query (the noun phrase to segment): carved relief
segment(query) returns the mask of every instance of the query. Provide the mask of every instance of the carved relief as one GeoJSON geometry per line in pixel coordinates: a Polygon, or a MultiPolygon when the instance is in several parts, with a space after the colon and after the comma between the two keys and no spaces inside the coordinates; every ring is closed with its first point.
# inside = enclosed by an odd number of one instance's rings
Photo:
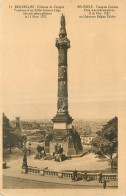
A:
{"type": "Polygon", "coordinates": [[[64,112],[68,110],[68,101],[67,97],[59,97],[58,100],[58,111],[60,112],[64,112]]]}

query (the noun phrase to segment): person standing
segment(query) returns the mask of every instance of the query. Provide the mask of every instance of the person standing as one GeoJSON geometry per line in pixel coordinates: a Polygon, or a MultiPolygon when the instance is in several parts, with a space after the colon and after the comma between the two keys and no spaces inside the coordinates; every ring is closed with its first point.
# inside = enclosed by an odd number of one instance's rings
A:
{"type": "Polygon", "coordinates": [[[73,181],[75,181],[75,171],[73,171],[72,180],[73,181]]]}
{"type": "Polygon", "coordinates": [[[75,169],[74,173],[75,177],[75,182],[77,179],[77,170],[75,169]]]}
{"type": "Polygon", "coordinates": [[[99,183],[102,183],[102,176],[103,178],[102,172],[100,172],[99,177],[99,183]]]}
{"type": "Polygon", "coordinates": [[[73,172],[72,179],[72,181],[76,181],[77,179],[77,171],[76,168],[73,172]]]}
{"type": "Polygon", "coordinates": [[[104,178],[103,183],[103,187],[105,190],[106,186],[106,180],[104,178]]]}
{"type": "Polygon", "coordinates": [[[87,180],[87,171],[85,169],[84,174],[84,179],[87,180]]]}

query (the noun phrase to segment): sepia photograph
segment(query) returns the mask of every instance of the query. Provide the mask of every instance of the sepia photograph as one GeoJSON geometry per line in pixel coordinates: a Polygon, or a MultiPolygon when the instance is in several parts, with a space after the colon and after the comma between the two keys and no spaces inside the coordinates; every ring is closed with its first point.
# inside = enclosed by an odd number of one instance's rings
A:
{"type": "Polygon", "coordinates": [[[125,117],[126,97],[126,70],[125,66],[126,60],[125,56],[126,42],[126,23],[124,19],[126,16],[124,9],[126,2],[122,3],[110,1],[72,1],[68,2],[64,1],[35,1],[13,0],[1,2],[1,40],[2,50],[1,55],[2,59],[1,72],[2,111],[1,114],[2,123],[1,132],[1,153],[2,164],[1,179],[2,179],[0,192],[3,195],[16,195],[19,189],[21,195],[31,194],[44,193],[50,195],[59,194],[64,195],[62,191],[67,191],[66,194],[76,195],[76,193],[81,195],[85,193],[93,195],[108,193],[108,195],[118,194],[121,189],[121,195],[126,195],[125,188],[126,166],[125,157],[125,125],[124,121],[125,117]]]}

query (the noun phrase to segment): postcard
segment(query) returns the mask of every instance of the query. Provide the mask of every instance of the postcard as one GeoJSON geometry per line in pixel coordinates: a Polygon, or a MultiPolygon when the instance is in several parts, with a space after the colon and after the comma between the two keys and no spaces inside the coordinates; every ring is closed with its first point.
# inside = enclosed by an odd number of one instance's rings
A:
{"type": "Polygon", "coordinates": [[[126,1],[106,0],[100,1],[92,0],[78,1],[72,0],[68,1],[50,0],[45,1],[41,0],[32,1],[18,0],[2,0],[1,5],[1,73],[0,78],[1,84],[0,88],[1,90],[1,144],[0,153],[1,157],[0,188],[0,194],[5,196],[30,195],[77,195],[92,195],[90,196],[114,195],[121,196],[126,195],[126,158],[125,154],[126,142],[126,127],[125,123],[126,115],[125,110],[126,104],[126,11],[125,13],[126,1]]]}

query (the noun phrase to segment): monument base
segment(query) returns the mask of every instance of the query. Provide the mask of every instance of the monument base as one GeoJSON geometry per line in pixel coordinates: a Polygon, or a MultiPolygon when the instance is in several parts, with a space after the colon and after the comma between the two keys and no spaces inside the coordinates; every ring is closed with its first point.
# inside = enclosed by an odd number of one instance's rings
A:
{"type": "Polygon", "coordinates": [[[78,133],[73,130],[75,129],[55,129],[46,137],[45,142],[45,152],[50,154],[53,155],[56,151],[56,146],[60,145],[63,150],[63,154],[67,156],[74,155],[76,155],[78,152],[78,148],[79,150],[78,146],[79,146],[81,142],[80,140],[76,140],[76,134],[78,133]]]}
{"type": "Polygon", "coordinates": [[[46,137],[45,142],[45,152],[53,155],[56,151],[57,146],[61,146],[59,147],[63,148],[63,154],[67,156],[74,155],[76,155],[81,148],[81,142],[80,137],[77,131],[75,131],[73,126],[72,123],[73,119],[71,117],[68,113],[57,113],[55,117],[52,119],[53,123],[53,131],[46,137]]]}

